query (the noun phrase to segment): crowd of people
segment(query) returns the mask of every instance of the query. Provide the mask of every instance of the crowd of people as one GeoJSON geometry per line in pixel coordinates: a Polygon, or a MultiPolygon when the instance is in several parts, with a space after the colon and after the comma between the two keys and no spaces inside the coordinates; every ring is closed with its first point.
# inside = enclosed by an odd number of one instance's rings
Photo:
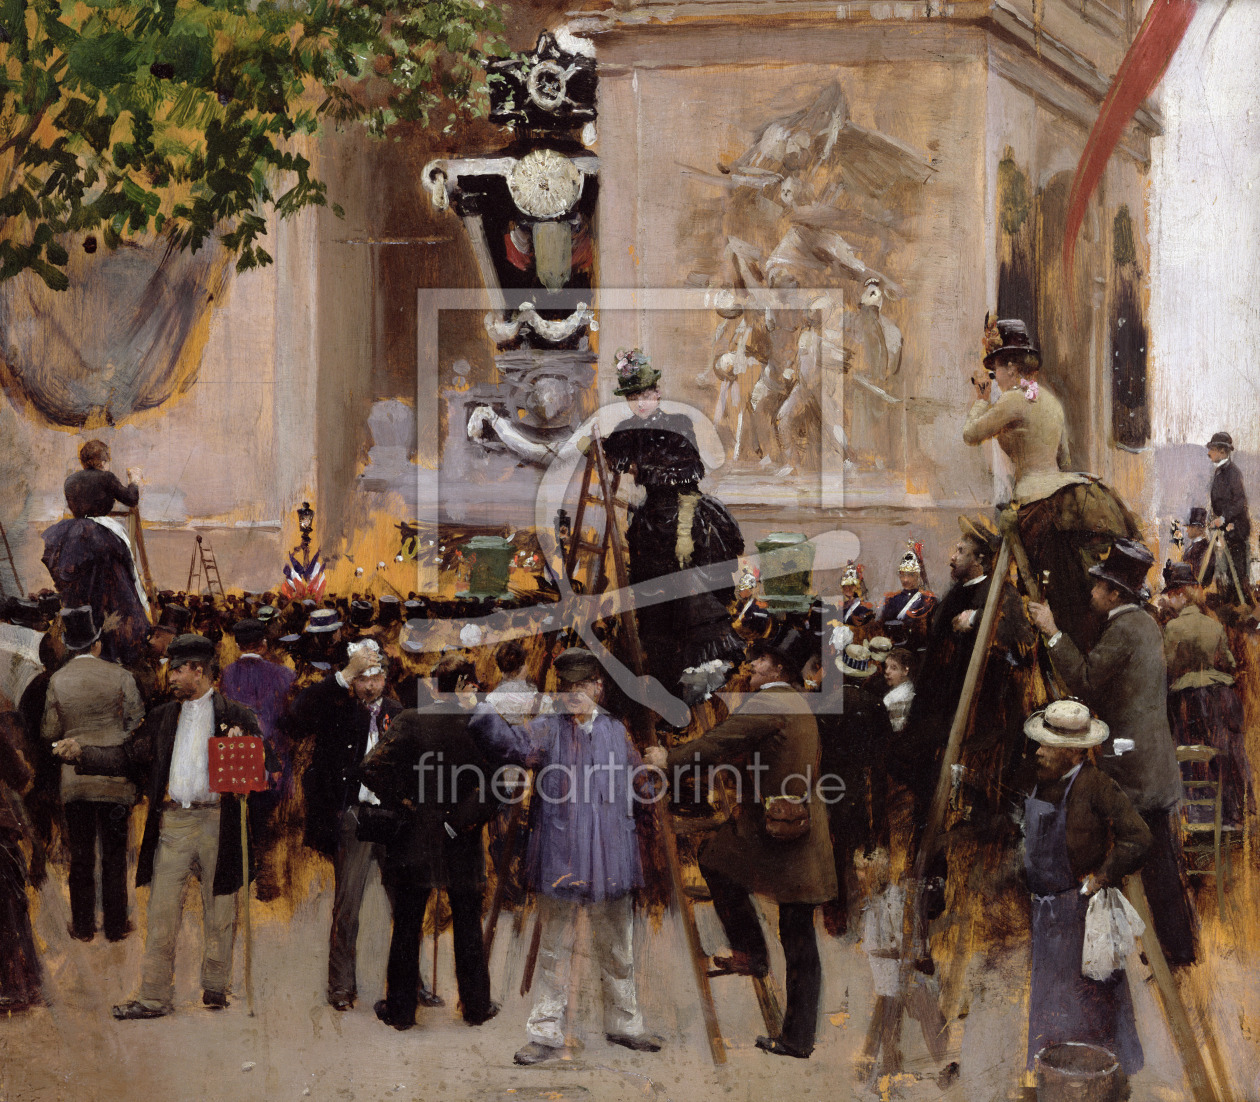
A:
{"type": "MultiPolygon", "coordinates": [[[[1223,432],[1208,447],[1227,491],[1210,493],[1224,544],[1214,566],[1199,542],[1207,511],[1191,510],[1182,562],[1167,562],[1152,601],[1153,558],[1125,504],[1097,479],[1063,470],[1063,408],[1036,380],[1039,356],[1021,323],[998,322],[985,351],[1000,397],[981,379],[965,433],[969,443],[995,437],[1015,462],[1014,522],[962,516],[943,595],[927,589],[923,545],[913,543],[896,563],[901,589],[868,603],[861,563],[848,564],[837,596],[802,613],[732,617],[733,606],[707,594],[646,618],[648,639],[677,634],[656,672],[673,685],[689,660],[722,661],[729,697],[696,706],[686,731],[661,726],[666,745],[647,747],[632,737],[634,711],[568,625],[504,640],[482,631],[494,603],[355,593],[314,602],[265,593],[210,597],[166,592],[143,639],[110,649],[110,610],[47,593],[6,605],[8,619],[42,630],[42,669],[0,727],[0,781],[17,799],[0,803],[0,1007],[20,1011],[43,997],[24,888],[43,882],[50,854],[67,854],[72,938],[95,939],[98,849],[104,938],[129,937],[128,838],[134,807],[146,804],[134,884],[150,888],[142,974],[134,997],[112,1008],[121,1021],[172,1013],[174,957],[185,883],[196,874],[203,901],[202,1003],[228,1006],[238,891],[251,883],[262,901],[301,890],[290,869],[298,843],[333,867],[326,1001],[340,1013],[356,1007],[360,903],[374,865],[388,891],[394,925],[377,1018],[402,1031],[439,998],[420,979],[420,930],[439,890],[449,899],[461,1015],[474,1026],[495,1017],[483,928],[490,848],[493,881],[513,881],[512,900],[533,896],[539,920],[537,973],[520,1065],[553,1060],[564,1048],[575,928],[585,913],[599,966],[607,1041],[643,1052],[662,1048],[637,1000],[633,914],[657,867],[642,819],[657,801],[713,822],[695,856],[729,946],[712,957],[713,972],[765,977],[771,958],[752,895],[773,899],[786,963],[783,1029],[756,1042],[770,1054],[807,1059],[815,1045],[822,971],[815,917],[830,937],[860,930],[877,989],[865,1054],[895,1068],[900,1005],[920,1021],[930,1053],[940,1058],[947,1030],[932,969],[933,924],[946,908],[958,861],[1023,849],[1032,954],[1028,1060],[1051,1042],[1084,1041],[1109,1047],[1129,1075],[1143,1066],[1126,976],[1081,976],[1085,918],[1093,893],[1140,873],[1163,955],[1174,968],[1196,963],[1198,919],[1181,858],[1179,744],[1214,748],[1228,827],[1256,811],[1230,636],[1247,617],[1215,618],[1245,596],[1235,559],[1248,511],[1223,432]],[[246,802],[254,844],[248,869],[241,858],[239,797],[210,790],[208,740],[245,735],[263,739],[269,788],[246,802]],[[976,718],[967,729],[945,823],[970,849],[927,837],[951,728],[961,707],[976,718]],[[1004,539],[1022,543],[1033,578],[1054,577],[1048,594],[994,571],[1004,539]],[[919,847],[929,847],[911,943],[904,944],[905,875],[919,847]],[[423,629],[438,614],[465,630],[439,650],[423,629]],[[979,678],[969,676],[978,639],[987,650],[979,678]],[[503,841],[525,831],[522,863],[503,841]]],[[[640,354],[619,375],[644,424],[608,440],[610,460],[650,486],[631,528],[632,581],[664,577],[663,546],[680,568],[711,543],[715,562],[743,542],[728,512],[695,489],[703,471],[686,428],[658,417],[658,375],[640,354]],[[681,517],[709,534],[691,541],[681,517]]]]}

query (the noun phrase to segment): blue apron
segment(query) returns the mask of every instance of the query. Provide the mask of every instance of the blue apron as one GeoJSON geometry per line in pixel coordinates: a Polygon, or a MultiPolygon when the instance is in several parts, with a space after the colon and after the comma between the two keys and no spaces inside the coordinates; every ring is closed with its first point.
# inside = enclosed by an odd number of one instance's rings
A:
{"type": "Polygon", "coordinates": [[[1088,896],[1081,895],[1069,861],[1066,836],[1066,803],[1079,771],[1069,783],[1058,805],[1037,798],[1037,790],[1025,800],[1025,869],[1032,898],[1032,952],[1027,1067],[1033,1070],[1035,1054],[1050,1043],[1081,1042],[1102,1046],[1116,1055],[1125,1073],[1130,1075],[1143,1067],[1143,1054],[1137,1033],[1127,976],[1123,969],[1107,981],[1093,981],[1081,973],[1088,896]]]}

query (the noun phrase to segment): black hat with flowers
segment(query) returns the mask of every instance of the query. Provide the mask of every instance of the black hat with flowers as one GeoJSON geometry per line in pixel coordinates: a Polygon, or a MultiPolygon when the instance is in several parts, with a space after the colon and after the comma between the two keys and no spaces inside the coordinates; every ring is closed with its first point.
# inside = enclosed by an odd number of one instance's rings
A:
{"type": "Polygon", "coordinates": [[[657,387],[661,377],[661,372],[651,366],[649,358],[639,349],[621,349],[616,352],[615,363],[618,384],[613,393],[620,396],[632,396],[657,387]]]}

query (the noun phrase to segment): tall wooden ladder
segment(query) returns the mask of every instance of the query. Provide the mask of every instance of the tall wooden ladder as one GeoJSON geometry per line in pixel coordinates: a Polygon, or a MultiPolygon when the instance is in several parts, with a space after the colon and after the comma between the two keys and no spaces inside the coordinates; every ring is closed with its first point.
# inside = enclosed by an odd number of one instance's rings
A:
{"type": "Polygon", "coordinates": [[[3,544],[4,554],[15,584],[14,594],[10,594],[2,578],[0,578],[0,597],[7,597],[11,595],[21,597],[23,593],[23,589],[4,526],[0,522],[0,540],[3,544]]]}
{"type": "MultiPolygon", "coordinates": [[[[587,455],[566,564],[570,579],[582,551],[597,555],[588,576],[588,590],[600,593],[606,580],[607,562],[611,560],[615,585],[624,592],[629,588],[628,559],[616,512],[620,503],[615,495],[621,475],[610,475],[600,436],[595,428],[587,455]],[[603,512],[603,535],[598,541],[583,540],[581,527],[588,504],[603,512]]],[[[690,884],[684,879],[678,837],[699,833],[690,822],[680,828],[663,800],[653,804],[671,882],[672,901],[681,916],[713,1061],[718,1065],[726,1062],[725,1046],[718,1021],[709,979],[731,973],[709,969],[709,958],[701,944],[694,908],[696,902],[711,902],[711,895],[704,883],[690,884]]],[[[782,1010],[769,976],[752,978],[757,999],[769,1036],[778,1038],[782,1027],[782,1010]]],[[[632,607],[619,613],[630,669],[639,677],[646,676],[647,664],[632,607]]],[[[635,705],[631,723],[642,745],[652,746],[659,744],[653,713],[641,705],[635,705]]]]}
{"type": "Polygon", "coordinates": [[[204,537],[198,534],[193,552],[186,589],[190,593],[200,593],[203,586],[212,598],[217,594],[219,598],[224,598],[225,595],[214,554],[209,544],[204,541],[204,537]],[[197,582],[197,589],[193,588],[194,577],[197,582]]]}

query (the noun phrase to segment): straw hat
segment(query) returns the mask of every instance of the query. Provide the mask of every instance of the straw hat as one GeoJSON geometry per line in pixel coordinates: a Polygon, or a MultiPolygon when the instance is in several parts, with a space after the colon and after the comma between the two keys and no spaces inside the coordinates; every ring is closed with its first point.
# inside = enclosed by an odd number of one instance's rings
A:
{"type": "Polygon", "coordinates": [[[869,649],[865,646],[860,644],[850,644],[845,649],[835,660],[837,668],[847,677],[862,679],[869,677],[877,670],[869,649]]]}
{"type": "Polygon", "coordinates": [[[1107,724],[1092,717],[1089,708],[1079,701],[1065,699],[1052,702],[1025,720],[1024,731],[1027,736],[1040,744],[1055,747],[1068,747],[1084,749],[1099,745],[1107,739],[1109,733],[1107,724]]]}

